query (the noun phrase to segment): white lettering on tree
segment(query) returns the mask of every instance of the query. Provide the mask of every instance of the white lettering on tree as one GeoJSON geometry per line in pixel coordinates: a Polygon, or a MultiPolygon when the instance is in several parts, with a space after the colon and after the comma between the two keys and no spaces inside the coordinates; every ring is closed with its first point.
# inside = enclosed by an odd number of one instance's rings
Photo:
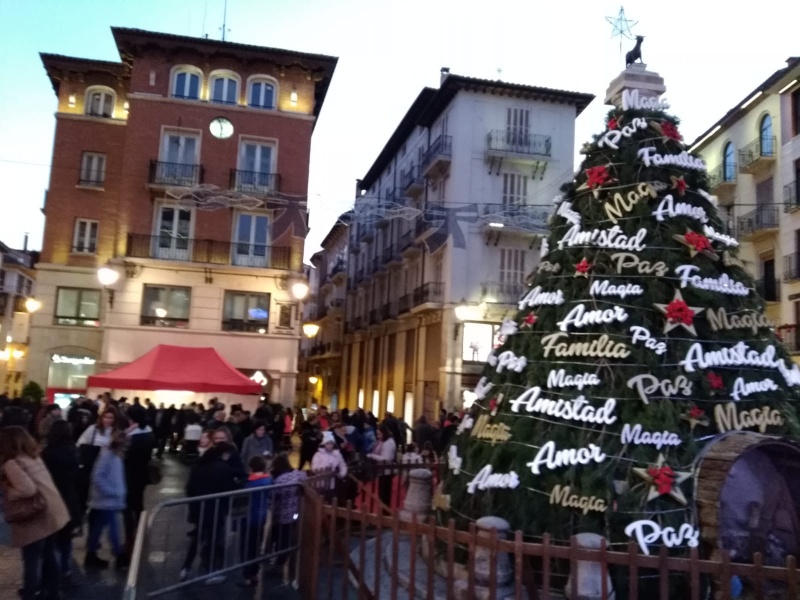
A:
{"type": "Polygon", "coordinates": [[[699,267],[692,265],[681,265],[675,268],[675,272],[679,275],[681,283],[681,288],[685,288],[689,286],[699,289],[719,292],[725,294],[739,296],[747,296],[750,291],[743,283],[732,279],[724,273],[718,278],[707,277],[703,278],[693,273],[700,270],[699,267]]]}
{"type": "Polygon", "coordinates": [[[658,277],[663,277],[668,273],[668,269],[666,265],[663,261],[650,262],[641,260],[637,255],[631,253],[619,252],[611,255],[611,260],[616,262],[616,269],[618,274],[622,273],[623,269],[631,268],[636,270],[638,274],[646,275],[650,275],[654,274],[658,277]]]}
{"type": "Polygon", "coordinates": [[[641,110],[667,110],[670,106],[666,100],[656,96],[640,96],[639,89],[625,89],[622,93],[622,110],[634,109],[641,110]]]}
{"type": "Polygon", "coordinates": [[[751,366],[755,367],[777,369],[784,378],[787,384],[791,386],[800,385],[800,370],[796,364],[792,364],[791,368],[787,366],[784,360],[776,357],[776,348],[772,345],[768,345],[763,352],[750,348],[743,340],[731,347],[704,352],[701,342],[696,342],[691,345],[680,365],[688,372],[694,372],[696,368],[704,369],[725,366],[751,366]]]}
{"type": "Polygon", "coordinates": [[[776,383],[770,378],[766,378],[760,381],[750,382],[745,382],[744,378],[738,377],[734,382],[731,396],[735,401],[739,401],[741,397],[745,397],[752,394],[776,391],[779,389],[776,383]]]}
{"type": "Polygon", "coordinates": [[[622,427],[621,440],[622,444],[647,445],[652,445],[659,449],[665,446],[677,446],[681,444],[681,440],[677,433],[667,431],[657,432],[644,431],[641,424],[631,425],[627,423],[622,427]]]}
{"type": "Polygon", "coordinates": [[[560,305],[564,303],[564,296],[561,290],[550,292],[543,292],[541,286],[536,286],[527,293],[518,304],[518,308],[522,310],[527,307],[531,307],[543,305],[560,305]]]}
{"type": "Polygon", "coordinates": [[[547,379],[547,387],[552,388],[575,387],[579,390],[583,390],[584,387],[590,386],[601,385],[601,380],[597,375],[592,373],[584,373],[572,375],[567,375],[565,369],[550,370],[547,379]]]}
{"type": "Polygon", "coordinates": [[[567,331],[570,325],[577,329],[581,328],[588,325],[607,324],[617,321],[622,323],[628,319],[628,314],[624,308],[617,306],[607,309],[587,310],[585,304],[581,303],[571,309],[567,314],[565,318],[557,323],[561,331],[567,331]]]}
{"type": "Polygon", "coordinates": [[[640,285],[628,283],[622,284],[613,284],[608,280],[596,280],[591,283],[589,294],[592,296],[618,296],[622,299],[628,296],[636,296],[641,295],[645,292],[640,285]]]}
{"type": "Polygon", "coordinates": [[[679,394],[685,396],[691,396],[693,389],[693,385],[691,381],[683,375],[679,375],[674,379],[668,379],[658,380],[658,378],[650,374],[641,374],[630,378],[627,383],[628,387],[634,389],[638,392],[640,398],[644,404],[649,404],[649,396],[659,392],[661,396],[668,397],[675,396],[679,394]]]}
{"type": "Polygon", "coordinates": [[[671,194],[664,197],[661,201],[658,207],[652,214],[659,222],[664,222],[666,217],[687,217],[695,219],[702,223],[708,223],[708,217],[704,209],[686,202],[679,202],[675,203],[673,196],[671,194]]]}
{"type": "Polygon", "coordinates": [[[621,128],[607,131],[602,137],[598,143],[598,147],[608,147],[615,150],[619,148],[618,144],[622,137],[630,138],[639,130],[647,129],[648,123],[646,119],[642,118],[633,118],[630,122],[621,128]]]}
{"type": "Polygon", "coordinates": [[[643,342],[646,348],[654,351],[658,356],[663,354],[667,351],[666,343],[653,338],[649,330],[641,326],[631,326],[630,330],[632,334],[631,342],[635,344],[643,342]]]}
{"type": "Polygon", "coordinates": [[[682,524],[678,530],[672,527],[663,528],[656,522],[649,520],[640,520],[629,524],[625,529],[625,534],[630,537],[635,537],[642,553],[646,555],[650,554],[648,546],[660,540],[668,548],[680,546],[685,542],[688,547],[699,547],[699,530],[686,523],[682,524]]]}
{"type": "Polygon", "coordinates": [[[646,147],[638,150],[637,153],[647,167],[654,166],[658,167],[671,165],[701,171],[706,171],[706,165],[703,159],[691,156],[688,152],[685,151],[679,154],[665,154],[667,155],[658,154],[655,147],[646,147]]]}
{"type": "Polygon", "coordinates": [[[625,234],[618,224],[609,229],[596,229],[589,231],[582,231],[578,225],[573,225],[557,244],[558,248],[581,246],[594,246],[598,247],[634,251],[642,251],[647,247],[643,242],[647,234],[647,230],[641,227],[633,238],[625,234]]]}
{"type": "Polygon", "coordinates": [[[540,468],[544,467],[551,470],[565,466],[585,465],[592,462],[601,463],[606,459],[606,455],[602,452],[600,447],[590,443],[587,448],[569,448],[561,450],[556,449],[555,442],[551,441],[544,444],[539,450],[534,460],[525,464],[530,467],[533,474],[539,475],[541,471],[540,468]]]}
{"type": "Polygon", "coordinates": [[[519,484],[519,478],[516,472],[502,473],[492,473],[492,469],[491,465],[486,465],[474,477],[467,486],[468,493],[474,494],[476,490],[497,489],[511,489],[516,488],[519,484]]]}
{"type": "Polygon", "coordinates": [[[526,411],[543,414],[552,417],[588,423],[610,425],[617,421],[617,416],[613,414],[616,406],[616,399],[608,398],[602,407],[595,407],[582,395],[572,399],[566,399],[562,398],[556,399],[541,397],[542,387],[536,386],[528,389],[510,402],[511,412],[520,412],[520,406],[524,406],[526,411]]]}

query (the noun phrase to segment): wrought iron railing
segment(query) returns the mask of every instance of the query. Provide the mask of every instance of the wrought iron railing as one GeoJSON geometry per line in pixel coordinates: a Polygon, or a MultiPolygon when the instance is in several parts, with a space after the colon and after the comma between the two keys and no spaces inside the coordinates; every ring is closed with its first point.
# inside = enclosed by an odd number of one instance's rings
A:
{"type": "Polygon", "coordinates": [[[155,236],[136,234],[128,234],[126,256],[133,258],[149,258],[153,259],[255,267],[288,270],[290,266],[291,248],[283,246],[272,246],[201,239],[183,238],[170,235],[155,236]]]}
{"type": "Polygon", "coordinates": [[[551,136],[539,134],[533,134],[523,130],[512,129],[490,131],[487,135],[487,149],[491,151],[526,155],[550,157],[552,148],[552,140],[551,136]]]}
{"type": "Polygon", "coordinates": [[[413,305],[416,306],[427,303],[442,302],[443,292],[443,282],[428,282],[416,288],[413,293],[413,305]]]}
{"type": "Polygon", "coordinates": [[[279,174],[240,170],[231,169],[230,174],[230,187],[238,192],[248,193],[267,194],[278,190],[279,186],[280,178],[279,174]]]}
{"type": "Polygon", "coordinates": [[[777,150],[776,137],[773,136],[760,137],[739,150],[739,168],[740,172],[745,172],[754,163],[760,159],[765,158],[775,158],[777,150]]]}
{"type": "Polygon", "coordinates": [[[526,287],[524,283],[518,282],[513,283],[503,282],[483,282],[481,285],[481,300],[489,303],[512,304],[516,304],[519,300],[526,287]]]}
{"type": "Polygon", "coordinates": [[[369,320],[369,325],[375,325],[381,322],[381,314],[379,309],[371,309],[368,314],[369,320]]]}
{"type": "Polygon", "coordinates": [[[737,235],[742,236],[749,235],[763,230],[777,228],[779,223],[778,218],[778,207],[774,205],[766,205],[758,207],[754,210],[737,218],[737,235]]]}
{"type": "Polygon", "coordinates": [[[724,184],[732,184],[736,183],[737,175],[737,169],[736,164],[729,164],[728,165],[722,164],[708,171],[707,175],[708,179],[708,184],[711,189],[714,189],[724,184]]]}
{"type": "Polygon", "coordinates": [[[383,320],[388,320],[396,318],[398,314],[398,302],[388,302],[382,306],[381,311],[381,315],[383,320]]]}
{"type": "Polygon", "coordinates": [[[148,182],[152,184],[182,186],[192,186],[203,182],[203,167],[198,164],[186,164],[151,160],[150,163],[148,182]]]}
{"type": "Polygon", "coordinates": [[[420,175],[418,166],[416,165],[410,167],[403,175],[401,181],[401,187],[405,193],[409,193],[414,190],[421,190],[424,186],[424,180],[420,175]]]}
{"type": "Polygon", "coordinates": [[[450,157],[452,154],[452,137],[448,135],[440,135],[429,147],[424,154],[420,162],[420,169],[423,173],[437,156],[443,156],[450,157]]]}
{"type": "Polygon", "coordinates": [[[398,300],[398,314],[403,314],[409,312],[411,308],[413,294],[406,294],[401,296],[398,300]]]}

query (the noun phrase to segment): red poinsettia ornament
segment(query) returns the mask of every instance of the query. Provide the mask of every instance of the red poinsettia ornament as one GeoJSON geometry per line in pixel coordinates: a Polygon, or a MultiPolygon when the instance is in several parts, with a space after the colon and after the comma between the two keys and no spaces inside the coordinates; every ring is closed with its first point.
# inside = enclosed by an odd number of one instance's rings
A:
{"type": "Polygon", "coordinates": [[[591,267],[591,266],[587,259],[584,257],[580,262],[575,265],[576,276],[586,276],[591,267]]]}
{"type": "Polygon", "coordinates": [[[609,130],[614,130],[618,129],[618,121],[616,117],[610,117],[607,123],[607,126],[609,130]]]}
{"type": "Polygon", "coordinates": [[[699,419],[705,415],[705,411],[696,406],[693,406],[689,411],[689,417],[692,419],[699,419]]]}
{"type": "Polygon", "coordinates": [[[668,321],[672,323],[681,323],[687,325],[693,324],[694,312],[683,299],[675,299],[666,305],[666,309],[665,314],[668,321]]]}
{"type": "Polygon", "coordinates": [[[533,313],[529,313],[523,320],[523,327],[531,327],[537,322],[537,318],[535,314],[533,313]]]}
{"type": "Polygon", "coordinates": [[[684,235],[685,241],[689,244],[698,252],[711,249],[711,243],[705,235],[695,232],[690,231],[684,235]]]}
{"type": "Polygon", "coordinates": [[[659,495],[667,494],[671,492],[675,478],[675,474],[673,470],[669,465],[658,467],[648,467],[648,474],[652,479],[653,483],[657,488],[659,495]]]}
{"type": "Polygon", "coordinates": [[[706,377],[712,390],[719,390],[724,389],[724,383],[722,377],[715,373],[709,372],[706,377]]]}
{"type": "Polygon", "coordinates": [[[586,185],[593,190],[609,182],[611,178],[606,166],[600,164],[600,166],[588,168],[586,171],[587,180],[586,185]]]}
{"type": "Polygon", "coordinates": [[[683,138],[678,129],[674,124],[668,121],[663,121],[661,124],[661,132],[663,136],[672,140],[680,142],[683,138]]]}

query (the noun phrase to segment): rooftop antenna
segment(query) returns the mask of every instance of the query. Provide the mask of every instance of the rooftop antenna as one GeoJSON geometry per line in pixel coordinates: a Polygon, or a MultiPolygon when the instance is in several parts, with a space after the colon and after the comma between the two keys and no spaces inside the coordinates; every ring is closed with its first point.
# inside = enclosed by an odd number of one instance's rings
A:
{"type": "Polygon", "coordinates": [[[618,14],[613,17],[606,17],[607,22],[612,25],[612,38],[619,37],[619,45],[620,57],[622,57],[622,46],[623,38],[633,41],[636,37],[631,28],[637,25],[638,21],[627,19],[624,11],[624,7],[621,6],[618,14]]]}
{"type": "Polygon", "coordinates": [[[226,41],[226,32],[231,31],[226,27],[227,15],[227,0],[225,0],[224,3],[223,22],[221,30],[222,32],[222,42],[226,41]]]}
{"type": "Polygon", "coordinates": [[[201,33],[202,37],[206,38],[207,40],[208,36],[208,35],[206,31],[206,27],[207,7],[207,0],[205,2],[202,23],[202,28],[201,33]]]}

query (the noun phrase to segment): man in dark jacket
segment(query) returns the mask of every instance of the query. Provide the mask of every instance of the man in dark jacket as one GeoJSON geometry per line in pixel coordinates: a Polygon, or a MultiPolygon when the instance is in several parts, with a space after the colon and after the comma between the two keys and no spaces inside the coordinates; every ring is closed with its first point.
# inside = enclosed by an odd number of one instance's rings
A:
{"type": "Polygon", "coordinates": [[[128,443],[125,455],[125,471],[127,486],[127,494],[126,509],[124,513],[126,540],[126,548],[129,555],[132,551],[139,519],[144,507],[144,497],[145,487],[150,483],[150,463],[155,445],[155,437],[151,429],[147,424],[147,412],[145,408],[135,403],[128,410],[127,414],[129,425],[127,429],[128,443]]]}
{"type": "MultiPolygon", "coordinates": [[[[242,468],[229,459],[236,450],[232,444],[222,442],[211,447],[200,457],[193,467],[185,490],[189,498],[222,493],[240,489],[244,482],[245,474],[242,468]]],[[[200,502],[191,503],[189,509],[189,521],[197,527],[194,532],[200,545],[202,567],[210,573],[223,567],[225,547],[225,525],[230,506],[229,499],[213,499],[200,502]]],[[[207,581],[211,583],[221,583],[226,577],[216,576],[207,581]]],[[[185,570],[191,563],[187,556],[188,565],[184,565],[185,570]]]]}

